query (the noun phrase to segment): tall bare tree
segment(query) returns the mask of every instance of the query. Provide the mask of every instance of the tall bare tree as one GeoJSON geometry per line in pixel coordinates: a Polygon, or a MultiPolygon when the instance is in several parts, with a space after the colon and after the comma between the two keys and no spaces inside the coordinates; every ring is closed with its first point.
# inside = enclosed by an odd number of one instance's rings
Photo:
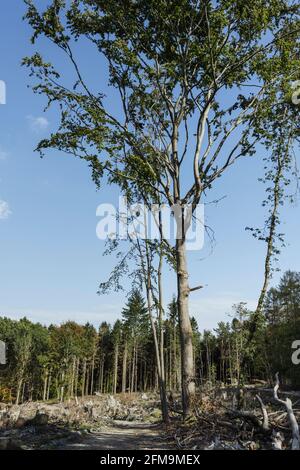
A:
{"type": "MultiPolygon", "coordinates": [[[[160,0],[73,0],[67,4],[62,0],[53,0],[42,13],[31,0],[26,0],[28,7],[26,17],[33,29],[33,43],[40,36],[44,36],[57,46],[72,68],[74,75],[74,86],[70,85],[71,70],[67,72],[67,61],[60,74],[38,53],[23,61],[39,79],[34,91],[47,95],[50,104],[57,102],[61,110],[60,130],[38,144],[41,152],[48,148],[55,148],[85,159],[91,167],[94,180],[98,184],[106,172],[111,183],[117,183],[125,193],[129,186],[151,201],[160,198],[160,202],[179,209],[176,213],[178,236],[173,248],[176,262],[178,307],[181,338],[182,372],[182,392],[184,415],[188,415],[195,390],[192,329],[189,314],[189,298],[190,292],[186,236],[194,211],[218,179],[238,160],[254,154],[263,130],[257,123],[257,117],[268,120],[268,110],[273,109],[288,87],[291,80],[299,78],[299,3],[288,0],[254,0],[250,4],[243,1],[229,0],[160,0]],[[102,57],[99,63],[99,71],[107,59],[109,82],[119,93],[119,107],[105,99],[104,86],[97,90],[90,85],[76,56],[76,42],[82,40],[82,49],[89,42],[102,57]],[[184,210],[188,203],[193,211],[184,210]]],[[[96,71],[96,60],[92,67],[96,71]]]]}

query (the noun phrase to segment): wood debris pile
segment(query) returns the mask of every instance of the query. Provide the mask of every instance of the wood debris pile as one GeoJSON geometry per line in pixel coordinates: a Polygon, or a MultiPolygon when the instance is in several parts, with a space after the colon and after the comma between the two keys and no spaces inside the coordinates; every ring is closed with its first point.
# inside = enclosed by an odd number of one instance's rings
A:
{"type": "Polygon", "coordinates": [[[69,400],[63,403],[35,402],[29,402],[19,405],[0,404],[0,449],[15,449],[20,448],[39,449],[63,446],[67,441],[78,442],[84,434],[98,432],[115,420],[130,421],[158,421],[161,417],[157,396],[149,397],[144,394],[133,394],[129,396],[123,396],[101,395],[69,400]]]}
{"type": "Polygon", "coordinates": [[[281,450],[289,449],[300,450],[299,428],[300,416],[300,398],[293,401],[287,396],[284,400],[278,397],[279,385],[278,373],[276,375],[276,382],[273,390],[261,388],[260,393],[254,388],[239,389],[232,394],[229,389],[217,394],[215,390],[199,397],[194,405],[194,415],[178,426],[173,427],[173,435],[178,449],[202,449],[211,450],[215,449],[244,450],[272,449],[281,450]]]}

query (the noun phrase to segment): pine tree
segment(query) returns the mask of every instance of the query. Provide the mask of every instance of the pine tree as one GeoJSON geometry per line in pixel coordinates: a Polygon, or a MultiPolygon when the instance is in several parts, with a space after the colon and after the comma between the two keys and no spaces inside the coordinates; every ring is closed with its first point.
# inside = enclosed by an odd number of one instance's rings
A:
{"type": "Polygon", "coordinates": [[[134,289],[129,297],[126,305],[122,312],[122,316],[125,329],[128,335],[127,342],[127,347],[129,348],[131,355],[130,381],[129,386],[130,391],[137,391],[137,369],[140,349],[145,345],[149,337],[150,324],[148,312],[144,299],[138,290],[134,289]]]}

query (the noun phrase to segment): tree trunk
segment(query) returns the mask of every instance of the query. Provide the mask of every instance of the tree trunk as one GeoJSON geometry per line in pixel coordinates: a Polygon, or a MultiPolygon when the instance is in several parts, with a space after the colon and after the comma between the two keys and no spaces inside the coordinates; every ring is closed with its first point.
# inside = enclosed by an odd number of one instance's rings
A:
{"type": "Polygon", "coordinates": [[[47,388],[47,392],[46,399],[49,400],[50,396],[51,379],[52,378],[51,371],[51,370],[50,368],[49,374],[47,388]]]}
{"type": "Polygon", "coordinates": [[[183,413],[184,417],[187,417],[191,411],[191,405],[195,392],[194,371],[193,348],[193,333],[189,315],[189,290],[188,277],[185,242],[183,238],[176,241],[177,280],[177,284],[178,296],[177,300],[178,304],[179,326],[180,330],[181,352],[182,397],[183,413]]]}
{"type": "Polygon", "coordinates": [[[75,382],[76,368],[76,358],[74,355],[73,360],[72,371],[71,388],[71,394],[70,394],[72,398],[74,395],[74,386],[75,382]]]}
{"type": "Polygon", "coordinates": [[[64,383],[65,377],[65,373],[64,370],[61,374],[61,380],[62,384],[60,390],[60,401],[63,402],[64,398],[64,383]]]}
{"type": "Polygon", "coordinates": [[[116,394],[117,390],[118,369],[118,363],[119,347],[119,343],[117,342],[115,347],[114,362],[114,367],[113,384],[113,394],[116,394]]]}
{"type": "Polygon", "coordinates": [[[138,348],[136,348],[136,352],[135,365],[136,363],[135,368],[135,392],[137,392],[138,378],[138,348]]]}
{"type": "Polygon", "coordinates": [[[130,390],[131,394],[134,390],[135,372],[135,361],[136,347],[135,342],[133,347],[132,364],[131,381],[130,390]]]}
{"type": "Polygon", "coordinates": [[[90,368],[88,365],[86,369],[86,375],[85,373],[86,378],[85,383],[85,395],[88,395],[89,393],[89,384],[90,372],[90,368]]]}
{"type": "Polygon", "coordinates": [[[25,381],[23,382],[22,393],[21,402],[24,403],[25,389],[26,384],[25,381]]]}
{"type": "Polygon", "coordinates": [[[162,416],[165,423],[169,423],[169,416],[167,399],[166,392],[165,383],[164,379],[162,375],[161,363],[160,359],[161,359],[155,323],[152,314],[151,291],[151,276],[150,271],[148,268],[147,279],[147,303],[148,309],[152,330],[154,342],[156,358],[156,368],[157,372],[156,377],[159,383],[160,396],[161,400],[162,416]]]}
{"type": "Polygon", "coordinates": [[[85,385],[86,369],[86,359],[84,359],[83,364],[82,381],[82,397],[84,397],[85,391],[85,385]]]}
{"type": "Polygon", "coordinates": [[[78,390],[78,380],[79,372],[80,360],[81,359],[77,358],[76,363],[75,380],[74,386],[74,390],[75,398],[77,398],[78,390]]]}
{"type": "MultiPolygon", "coordinates": [[[[158,304],[159,312],[159,322],[160,344],[160,353],[161,373],[162,379],[165,383],[166,379],[165,375],[164,352],[164,337],[163,316],[164,316],[163,307],[162,273],[163,265],[163,251],[161,250],[160,252],[158,272],[158,278],[159,306],[158,304]]],[[[160,216],[161,218],[161,214],[160,212],[160,216]]]]}
{"type": "MultiPolygon", "coordinates": [[[[146,254],[147,270],[145,270],[145,266],[146,265],[142,264],[143,269],[145,286],[147,295],[147,302],[148,312],[150,320],[153,336],[155,349],[156,359],[157,373],[157,377],[159,384],[160,397],[161,401],[162,416],[164,423],[169,423],[169,415],[167,398],[166,391],[165,381],[162,372],[162,368],[161,359],[156,327],[153,317],[152,312],[152,295],[151,272],[151,264],[147,242],[146,243],[146,254]]],[[[142,261],[142,253],[139,246],[140,256],[142,261]]]]}
{"type": "Polygon", "coordinates": [[[90,390],[90,394],[93,395],[94,389],[94,377],[95,361],[95,352],[94,352],[92,357],[91,374],[91,379],[90,390]]]}
{"type": "Polygon", "coordinates": [[[20,400],[22,388],[23,379],[20,379],[18,382],[17,389],[16,402],[14,402],[18,405],[20,402],[20,400]]]}
{"type": "Polygon", "coordinates": [[[104,391],[104,353],[102,353],[101,356],[100,374],[100,392],[103,393],[104,391]]]}
{"type": "Polygon", "coordinates": [[[125,342],[124,350],[123,355],[122,374],[122,393],[125,393],[126,391],[127,373],[127,356],[128,354],[127,343],[125,342]]]}
{"type": "Polygon", "coordinates": [[[45,370],[44,380],[43,395],[43,401],[47,400],[46,399],[47,388],[48,374],[48,370],[45,370]]]}

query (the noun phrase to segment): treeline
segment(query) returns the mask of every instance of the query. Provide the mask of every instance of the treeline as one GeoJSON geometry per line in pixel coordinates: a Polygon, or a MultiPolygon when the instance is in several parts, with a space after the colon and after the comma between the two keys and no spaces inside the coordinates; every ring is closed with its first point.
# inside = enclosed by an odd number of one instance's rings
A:
{"type": "Polygon", "coordinates": [[[218,381],[226,383],[237,383],[241,384],[252,379],[261,379],[273,384],[275,372],[279,372],[283,382],[287,385],[296,387],[300,385],[300,365],[294,364],[292,360],[293,351],[292,346],[293,342],[300,339],[300,273],[287,271],[282,277],[278,287],[268,290],[258,328],[252,341],[248,341],[251,334],[254,313],[246,308],[246,304],[240,303],[234,307],[234,316],[230,323],[220,322],[214,332],[205,331],[200,342],[201,352],[198,356],[197,368],[201,377],[214,383],[218,381]]]}
{"type": "MultiPolygon", "coordinates": [[[[122,320],[117,320],[112,326],[106,322],[102,323],[97,331],[94,326],[88,323],[83,326],[71,321],[58,326],[52,325],[48,327],[33,323],[25,318],[18,321],[0,317],[0,337],[7,345],[7,367],[2,368],[0,384],[0,400],[19,403],[28,400],[47,400],[53,398],[62,401],[66,398],[93,394],[96,392],[103,393],[132,392],[157,389],[158,385],[153,339],[148,311],[140,292],[135,289],[129,297],[127,303],[122,312],[122,320]]],[[[165,337],[165,363],[169,386],[177,390],[180,386],[180,351],[176,303],[174,299],[169,307],[168,314],[163,326],[165,337]]]]}
{"type": "MultiPolygon", "coordinates": [[[[1,371],[0,400],[19,403],[28,400],[43,400],[54,399],[62,401],[67,398],[102,393],[134,392],[159,389],[152,331],[146,304],[139,291],[133,290],[122,312],[122,319],[115,322],[113,327],[104,321],[97,330],[90,324],[82,325],[69,321],[60,326],[35,324],[25,318],[18,321],[0,317],[0,339],[6,342],[8,365],[1,371]]],[[[271,382],[276,371],[280,372],[283,379],[291,386],[300,385],[300,367],[292,363],[292,343],[300,337],[300,274],[288,271],[282,278],[278,287],[269,289],[260,326],[253,341],[248,342],[253,314],[242,302],[234,307],[234,316],[230,322],[220,322],[215,330],[199,332],[196,320],[192,319],[194,349],[195,382],[199,385],[206,383],[240,384],[255,378],[271,382]]],[[[174,298],[168,307],[163,324],[157,324],[163,346],[163,374],[167,389],[177,391],[181,390],[180,346],[177,304],[174,298]]]]}

